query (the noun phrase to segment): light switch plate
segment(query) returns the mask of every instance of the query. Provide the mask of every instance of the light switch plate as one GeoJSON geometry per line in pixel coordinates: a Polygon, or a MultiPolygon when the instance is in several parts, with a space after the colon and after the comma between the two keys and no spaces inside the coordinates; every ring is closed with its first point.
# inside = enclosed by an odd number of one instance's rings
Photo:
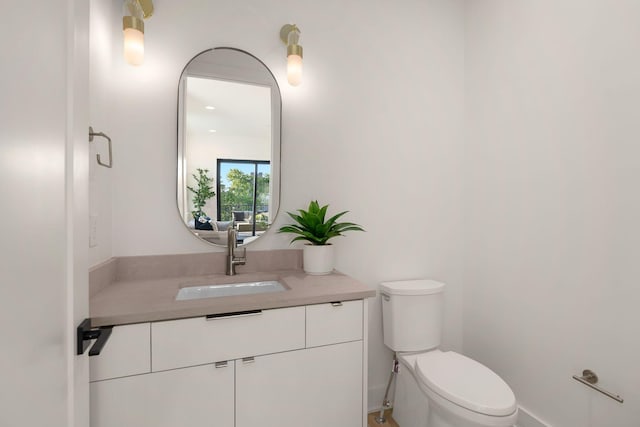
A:
{"type": "Polygon", "coordinates": [[[98,245],[97,240],[97,232],[98,216],[96,215],[90,215],[89,228],[89,246],[90,248],[95,247],[98,245]]]}

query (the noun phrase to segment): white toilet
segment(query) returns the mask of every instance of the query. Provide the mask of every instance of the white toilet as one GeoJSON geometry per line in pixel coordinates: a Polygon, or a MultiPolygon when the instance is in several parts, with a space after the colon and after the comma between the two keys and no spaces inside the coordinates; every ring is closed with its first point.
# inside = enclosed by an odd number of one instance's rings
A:
{"type": "Polygon", "coordinates": [[[439,350],[442,323],[443,283],[430,280],[411,280],[382,283],[380,287],[382,297],[384,344],[396,352],[400,365],[395,392],[393,417],[401,427],[512,427],[517,420],[517,406],[515,397],[509,386],[495,373],[480,363],[455,352],[439,350]]]}

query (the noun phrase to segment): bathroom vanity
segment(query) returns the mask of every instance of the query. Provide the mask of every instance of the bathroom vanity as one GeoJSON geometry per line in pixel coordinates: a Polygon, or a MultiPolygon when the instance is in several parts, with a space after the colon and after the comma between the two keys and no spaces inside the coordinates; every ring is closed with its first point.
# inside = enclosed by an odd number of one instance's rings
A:
{"type": "MultiPolygon", "coordinates": [[[[151,266],[165,264],[151,257],[135,257],[139,259],[111,260],[115,265],[104,265],[92,275],[97,288],[91,298],[91,313],[93,326],[113,326],[111,336],[99,355],[91,358],[90,368],[91,390],[91,427],[150,426],[158,427],[181,426],[250,427],[263,426],[366,426],[367,340],[367,299],[376,292],[347,276],[337,273],[325,276],[307,276],[295,265],[286,266],[280,262],[270,263],[277,267],[295,267],[276,270],[242,273],[232,278],[217,274],[187,276],[158,271],[151,266]],[[277,278],[285,287],[282,292],[217,297],[176,301],[175,296],[181,288],[208,283],[253,280],[259,277],[277,278]]],[[[215,261],[217,254],[202,254],[215,261]]]]}

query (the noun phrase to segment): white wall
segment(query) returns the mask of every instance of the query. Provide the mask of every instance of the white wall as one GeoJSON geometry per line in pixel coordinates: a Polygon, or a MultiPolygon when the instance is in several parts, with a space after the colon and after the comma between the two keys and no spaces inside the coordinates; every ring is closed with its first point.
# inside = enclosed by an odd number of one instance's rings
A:
{"type": "Polygon", "coordinates": [[[640,44],[640,4],[636,1],[504,1],[467,2],[466,33],[467,194],[466,259],[464,322],[464,351],[496,370],[513,387],[520,403],[554,426],[636,427],[640,418],[640,371],[637,364],[640,345],[638,338],[640,288],[637,283],[640,270],[638,259],[640,200],[637,186],[640,181],[640,62],[638,55],[640,44]],[[587,367],[599,374],[602,386],[625,397],[623,406],[570,379],[587,367]]]}
{"type": "MultiPolygon", "coordinates": [[[[116,1],[90,0],[90,83],[91,95],[89,99],[90,114],[90,124],[96,132],[102,132],[113,138],[112,111],[114,100],[110,93],[113,87],[112,72],[113,51],[122,44],[121,35],[114,28],[115,23],[120,22],[121,27],[122,2],[116,1]]],[[[90,188],[89,203],[89,209],[90,215],[96,223],[95,236],[95,245],[89,249],[89,265],[96,265],[112,257],[112,212],[113,170],[97,165],[96,154],[100,154],[102,162],[108,162],[108,149],[105,139],[96,137],[90,145],[89,184],[90,188]]],[[[117,162],[113,164],[117,167],[117,162]]]]}
{"type": "MultiPolygon", "coordinates": [[[[222,45],[248,50],[267,64],[278,79],[283,97],[282,167],[282,202],[276,228],[286,222],[283,212],[305,207],[312,198],[331,205],[332,211],[351,210],[347,218],[363,225],[368,233],[354,233],[337,241],[337,268],[373,286],[384,280],[429,277],[448,282],[446,347],[461,347],[461,199],[463,132],[463,1],[444,0],[391,2],[381,1],[313,1],[171,2],[158,0],[154,16],[145,23],[145,64],[139,68],[125,65],[120,52],[121,21],[116,15],[109,24],[113,32],[110,80],[104,79],[113,109],[107,131],[114,139],[112,256],[221,251],[195,239],[182,225],[176,206],[176,98],[179,75],[187,61],[202,50],[222,45]],[[302,30],[301,43],[305,50],[303,85],[294,89],[285,82],[286,49],[277,36],[282,25],[295,22],[302,30]]],[[[389,369],[390,352],[383,347],[379,301],[370,304],[370,406],[380,404],[389,369]]],[[[288,248],[288,237],[270,232],[249,249],[288,248]]]]}
{"type": "Polygon", "coordinates": [[[4,2],[2,9],[4,19],[0,31],[0,49],[3,59],[0,69],[1,116],[0,135],[0,197],[3,201],[0,249],[0,336],[3,340],[0,355],[0,426],[43,426],[62,427],[85,426],[88,422],[88,358],[76,356],[74,325],[88,313],[87,281],[87,172],[88,5],[81,0],[58,0],[39,3],[35,9],[16,2],[4,2]]]}

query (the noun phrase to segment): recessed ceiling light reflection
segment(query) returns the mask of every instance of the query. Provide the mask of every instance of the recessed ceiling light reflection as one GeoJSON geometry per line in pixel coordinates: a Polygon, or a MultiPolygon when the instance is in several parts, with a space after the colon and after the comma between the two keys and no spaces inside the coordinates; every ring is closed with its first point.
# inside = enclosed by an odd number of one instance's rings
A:
{"type": "Polygon", "coordinates": [[[215,110],[215,108],[216,107],[212,106],[209,105],[205,107],[207,110],[215,110]]]}
{"type": "Polygon", "coordinates": [[[214,129],[210,129],[209,132],[210,133],[214,133],[218,131],[214,129]]]}

